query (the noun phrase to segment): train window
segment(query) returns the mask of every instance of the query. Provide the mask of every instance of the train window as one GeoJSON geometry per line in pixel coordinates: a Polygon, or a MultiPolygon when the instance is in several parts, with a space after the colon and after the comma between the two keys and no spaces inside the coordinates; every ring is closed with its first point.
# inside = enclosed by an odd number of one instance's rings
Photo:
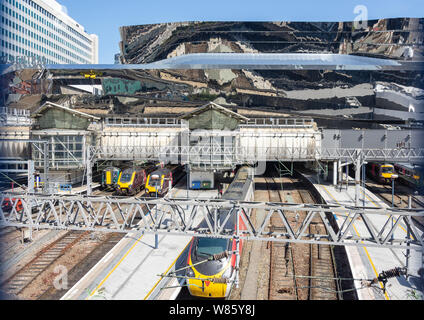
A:
{"type": "Polygon", "coordinates": [[[131,170],[126,170],[122,173],[121,178],[121,180],[119,181],[126,183],[124,182],[129,182],[131,179],[133,171],[131,170]]]}
{"type": "Polygon", "coordinates": [[[393,172],[393,168],[391,167],[382,167],[382,172],[385,173],[391,173],[393,172]]]}
{"type": "Polygon", "coordinates": [[[198,240],[197,251],[197,255],[201,255],[210,256],[216,254],[221,253],[227,249],[227,241],[226,239],[206,238],[199,238],[198,240]]]}
{"type": "Polygon", "coordinates": [[[156,174],[152,174],[150,177],[149,181],[149,185],[151,186],[155,186],[160,184],[160,176],[156,174]]]}

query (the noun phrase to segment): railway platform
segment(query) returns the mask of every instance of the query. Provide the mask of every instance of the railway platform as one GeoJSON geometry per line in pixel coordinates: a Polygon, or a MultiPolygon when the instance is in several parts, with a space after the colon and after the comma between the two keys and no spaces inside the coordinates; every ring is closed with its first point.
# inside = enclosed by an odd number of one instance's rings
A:
{"type": "MultiPolygon", "coordinates": [[[[412,250],[409,251],[408,272],[409,276],[401,276],[388,279],[384,291],[382,281],[373,287],[365,286],[363,280],[377,278],[382,271],[386,271],[398,267],[406,267],[407,250],[366,247],[362,247],[346,246],[345,248],[351,269],[359,300],[405,300],[424,299],[423,262],[423,253],[412,250]]],[[[321,197],[327,204],[346,205],[355,206],[355,185],[350,184],[341,187],[332,185],[316,175],[317,174],[304,171],[301,173],[314,187],[321,197]]],[[[360,205],[368,208],[387,207],[387,204],[367,189],[360,186],[360,205]]],[[[357,220],[353,225],[352,231],[358,235],[365,234],[369,232],[363,222],[357,220]]],[[[395,232],[402,233],[407,237],[407,231],[405,226],[400,225],[395,232]]],[[[371,222],[380,225],[386,221],[377,221],[374,219],[385,219],[377,216],[371,218],[371,222]]],[[[339,228],[341,223],[336,214],[334,216],[339,228]]]]}
{"type": "MultiPolygon", "coordinates": [[[[191,238],[186,236],[160,235],[157,239],[157,246],[155,250],[156,240],[154,234],[144,234],[139,233],[130,233],[117,243],[115,247],[110,251],[77,283],[60,299],[65,300],[101,299],[108,300],[142,300],[157,299],[170,300],[175,299],[181,289],[179,282],[174,278],[164,278],[158,276],[180,268],[186,263],[187,248],[191,238]],[[161,289],[165,286],[173,288],[167,289],[161,289]]],[[[198,199],[213,198],[217,197],[217,190],[186,190],[185,181],[180,181],[170,192],[170,197],[186,197],[188,192],[189,197],[198,199]]]]}

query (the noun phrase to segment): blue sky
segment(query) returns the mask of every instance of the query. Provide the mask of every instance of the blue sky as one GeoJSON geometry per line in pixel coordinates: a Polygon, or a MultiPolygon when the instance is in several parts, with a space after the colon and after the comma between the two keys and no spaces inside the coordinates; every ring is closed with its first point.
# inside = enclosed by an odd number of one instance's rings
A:
{"type": "Polygon", "coordinates": [[[182,21],[352,21],[358,15],[354,13],[354,8],[358,5],[366,5],[369,19],[403,17],[424,17],[424,5],[423,0],[306,0],[216,0],[188,0],[184,1],[172,0],[120,0],[56,0],[66,7],[69,15],[86,28],[86,32],[98,34],[99,38],[99,63],[114,63],[114,54],[119,52],[118,44],[120,40],[119,26],[182,21]]]}

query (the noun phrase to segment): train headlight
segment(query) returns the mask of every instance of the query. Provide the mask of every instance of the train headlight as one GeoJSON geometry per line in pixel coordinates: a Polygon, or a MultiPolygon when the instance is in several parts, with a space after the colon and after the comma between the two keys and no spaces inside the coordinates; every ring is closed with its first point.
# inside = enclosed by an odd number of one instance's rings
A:
{"type": "Polygon", "coordinates": [[[190,278],[195,276],[195,274],[192,268],[191,267],[187,269],[186,274],[187,277],[191,277],[190,278]]]}

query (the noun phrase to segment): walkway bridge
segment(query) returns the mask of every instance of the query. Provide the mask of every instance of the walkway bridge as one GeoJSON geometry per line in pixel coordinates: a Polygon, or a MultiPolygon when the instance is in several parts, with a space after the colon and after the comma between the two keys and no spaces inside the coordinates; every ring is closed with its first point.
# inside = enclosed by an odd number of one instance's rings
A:
{"type": "Polygon", "coordinates": [[[145,118],[107,117],[102,119],[58,105],[48,102],[30,117],[34,124],[26,135],[18,135],[10,129],[1,132],[0,148],[9,154],[18,148],[21,160],[33,159],[36,168],[43,168],[45,159],[49,160],[49,168],[57,170],[83,169],[97,161],[112,160],[137,160],[141,161],[156,160],[189,165],[193,168],[205,170],[214,169],[218,170],[232,168],[237,165],[271,161],[290,162],[324,161],[356,163],[357,161],[404,162],[421,163],[424,159],[424,132],[418,129],[402,130],[373,129],[361,130],[322,129],[317,127],[313,119],[309,118],[278,117],[270,118],[247,118],[211,102],[193,111],[178,118],[145,118]],[[46,119],[51,118],[53,113],[56,118],[69,117],[72,121],[49,124],[46,119]],[[46,141],[49,145],[47,158],[44,154],[44,144],[33,141],[46,141]],[[28,138],[32,139],[33,143],[25,142],[28,138]],[[72,123],[69,128],[67,122],[72,123]]]}

